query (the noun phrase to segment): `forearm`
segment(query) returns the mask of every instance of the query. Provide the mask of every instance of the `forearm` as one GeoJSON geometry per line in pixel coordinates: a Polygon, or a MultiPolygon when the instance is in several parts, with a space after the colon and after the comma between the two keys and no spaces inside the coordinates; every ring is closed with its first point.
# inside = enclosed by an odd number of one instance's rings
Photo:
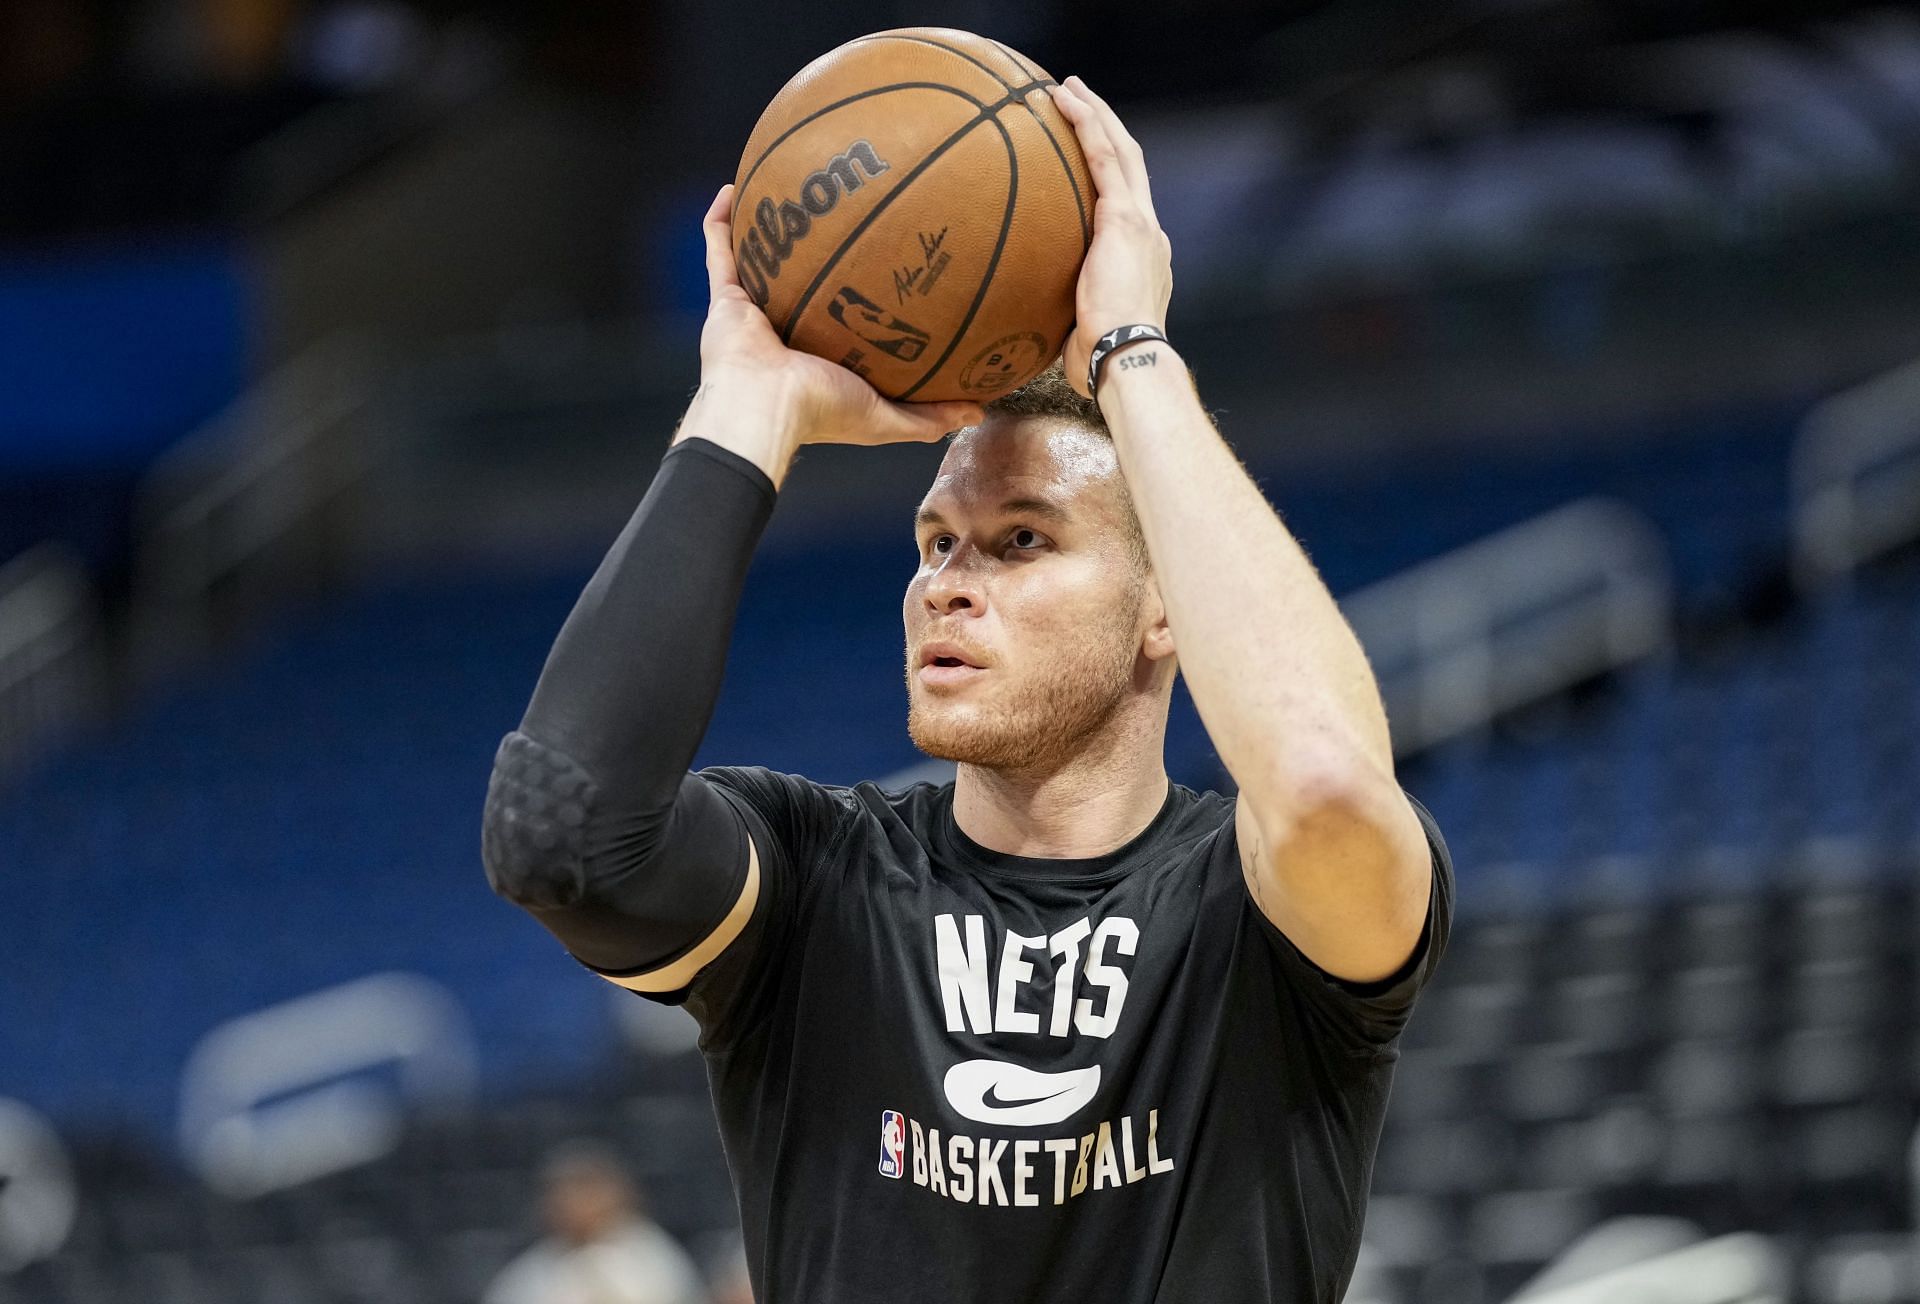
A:
{"type": "MultiPolygon", "coordinates": [[[[1390,739],[1379,693],[1361,647],[1310,562],[1210,423],[1176,352],[1168,344],[1133,341],[1106,355],[1097,393],[1145,536],[1176,655],[1211,740],[1240,789],[1235,816],[1236,845],[1250,892],[1265,916],[1326,973],[1364,983],[1391,973],[1405,961],[1419,933],[1431,881],[1425,835],[1393,776],[1390,739]]],[[[1144,154],[1109,106],[1075,78],[1049,92],[1075,127],[1096,186],[1095,232],[1075,292],[1079,322],[1067,353],[1069,365],[1092,366],[1103,333],[1123,324],[1161,325],[1172,294],[1171,246],[1154,213],[1144,154]]]]}
{"type": "Polygon", "coordinates": [[[665,962],[708,935],[738,900],[749,860],[743,829],[722,798],[687,773],[718,696],[732,625],[749,560],[773,506],[773,492],[760,472],[708,442],[671,449],[638,509],[586,588],[556,640],[519,730],[506,737],[496,758],[483,821],[483,858],[494,890],[532,912],[580,958],[604,970],[634,970],[665,962]]]}
{"type": "Polygon", "coordinates": [[[520,730],[545,744],[562,748],[601,781],[629,793],[643,776],[658,788],[675,784],[696,751],[718,696],[732,626],[751,556],[773,508],[773,493],[753,472],[711,445],[683,447],[687,434],[670,451],[634,515],[593,576],[561,629],[532,696],[520,730]]]}
{"type": "Polygon", "coordinates": [[[631,796],[664,793],[692,760],[718,697],[732,625],[749,564],[790,463],[794,446],[775,393],[755,403],[703,380],[643,501],[587,585],[555,640],[520,729],[546,746],[560,747],[604,782],[615,783],[631,796]]]}
{"type": "Polygon", "coordinates": [[[1359,642],[1312,564],[1210,422],[1177,353],[1165,344],[1147,343],[1116,354],[1105,367],[1099,396],[1146,539],[1181,665],[1193,699],[1222,761],[1243,791],[1276,799],[1367,767],[1391,774],[1391,743],[1377,687],[1359,642]]]}
{"type": "Polygon", "coordinates": [[[717,699],[732,625],[749,562],[797,447],[810,442],[886,443],[928,439],[981,417],[977,404],[892,404],[843,366],[786,348],[765,315],[740,286],[730,247],[731,187],[722,187],[703,220],[711,303],[701,336],[701,384],[648,494],[571,612],[550,654],[522,723],[498,749],[483,818],[483,859],[494,890],[530,910],[579,957],[598,968],[650,979],[733,941],[756,898],[756,852],[749,817],[701,777],[687,774],[717,699]]]}

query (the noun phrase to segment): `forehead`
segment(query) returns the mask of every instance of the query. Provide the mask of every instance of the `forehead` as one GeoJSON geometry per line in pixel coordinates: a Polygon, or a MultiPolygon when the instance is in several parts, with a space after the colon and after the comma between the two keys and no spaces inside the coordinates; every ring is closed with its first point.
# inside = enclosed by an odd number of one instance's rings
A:
{"type": "Polygon", "coordinates": [[[1040,500],[1074,514],[1107,512],[1114,504],[1120,473],[1112,442],[1075,424],[1055,418],[989,417],[988,421],[954,438],[921,505],[921,512],[945,515],[955,512],[990,512],[1009,499],[1040,500]]]}

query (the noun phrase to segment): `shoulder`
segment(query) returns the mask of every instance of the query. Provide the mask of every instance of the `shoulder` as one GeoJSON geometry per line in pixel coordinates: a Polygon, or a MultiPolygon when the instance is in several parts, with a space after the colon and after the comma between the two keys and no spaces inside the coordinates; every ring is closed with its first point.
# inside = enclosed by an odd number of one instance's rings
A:
{"type": "Polygon", "coordinates": [[[1236,800],[1211,790],[1196,791],[1175,782],[1172,786],[1174,810],[1169,822],[1168,837],[1170,841],[1192,840],[1219,833],[1223,830],[1232,831],[1236,800]]]}
{"type": "Polygon", "coordinates": [[[1150,843],[1141,849],[1144,857],[1167,869],[1203,863],[1210,872],[1219,867],[1237,865],[1234,819],[1235,799],[1210,790],[1196,791],[1178,783],[1172,785],[1167,812],[1158,822],[1150,843]]]}
{"type": "Polygon", "coordinates": [[[1239,856],[1235,822],[1236,799],[1211,790],[1197,791],[1175,784],[1174,808],[1152,856],[1161,877],[1189,881],[1204,900],[1211,903],[1204,918],[1229,929],[1246,890],[1239,869],[1239,856]]]}
{"type": "Polygon", "coordinates": [[[751,800],[767,800],[836,805],[851,808],[855,803],[852,789],[838,785],[824,784],[800,775],[782,772],[763,766],[741,765],[712,765],[696,771],[701,777],[726,790],[751,800]]]}
{"type": "Polygon", "coordinates": [[[776,859],[775,873],[790,865],[799,879],[810,879],[829,862],[858,862],[901,867],[918,862],[935,840],[943,805],[952,784],[914,783],[900,789],[866,780],[850,786],[830,784],[757,766],[713,766],[698,772],[739,807],[765,859],[769,850],[776,859]]]}
{"type": "Polygon", "coordinates": [[[722,765],[703,768],[697,774],[765,824],[769,834],[817,849],[861,810],[861,802],[854,790],[763,767],[722,765]]]}
{"type": "Polygon", "coordinates": [[[920,878],[930,872],[935,862],[947,860],[947,825],[952,802],[953,782],[918,781],[900,785],[870,781],[857,784],[853,791],[862,808],[861,827],[854,830],[855,836],[866,833],[864,860],[870,869],[888,877],[920,878]]]}
{"type": "Polygon", "coordinates": [[[923,830],[930,828],[952,801],[953,781],[949,779],[943,782],[919,781],[899,785],[868,781],[857,784],[851,791],[863,808],[878,819],[895,820],[911,828],[923,830]]]}
{"type": "Polygon", "coordinates": [[[862,781],[852,785],[829,784],[759,766],[716,765],[698,771],[700,776],[769,816],[786,810],[845,819],[895,820],[922,828],[935,818],[944,795],[951,793],[952,783],[917,782],[903,786],[884,786],[874,781],[862,781]]]}

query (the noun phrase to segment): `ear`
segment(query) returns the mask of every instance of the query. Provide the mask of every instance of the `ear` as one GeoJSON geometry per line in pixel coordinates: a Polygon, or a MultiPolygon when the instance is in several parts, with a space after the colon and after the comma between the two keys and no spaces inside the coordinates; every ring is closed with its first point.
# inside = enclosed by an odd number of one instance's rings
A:
{"type": "Polygon", "coordinates": [[[1143,607],[1147,622],[1143,640],[1143,651],[1149,660],[1159,662],[1173,656],[1176,650],[1172,631],[1168,622],[1164,604],[1155,578],[1149,574],[1146,581],[1147,589],[1143,607]]]}

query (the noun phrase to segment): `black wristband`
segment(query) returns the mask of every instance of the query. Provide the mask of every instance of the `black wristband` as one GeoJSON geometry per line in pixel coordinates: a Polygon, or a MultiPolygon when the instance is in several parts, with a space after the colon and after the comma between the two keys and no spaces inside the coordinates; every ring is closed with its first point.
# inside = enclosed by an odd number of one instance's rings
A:
{"type": "Polygon", "coordinates": [[[1108,356],[1122,347],[1144,340],[1170,341],[1160,329],[1146,323],[1120,326],[1100,337],[1090,353],[1088,379],[1089,397],[1097,404],[1097,387],[1101,369],[1108,356]]]}

